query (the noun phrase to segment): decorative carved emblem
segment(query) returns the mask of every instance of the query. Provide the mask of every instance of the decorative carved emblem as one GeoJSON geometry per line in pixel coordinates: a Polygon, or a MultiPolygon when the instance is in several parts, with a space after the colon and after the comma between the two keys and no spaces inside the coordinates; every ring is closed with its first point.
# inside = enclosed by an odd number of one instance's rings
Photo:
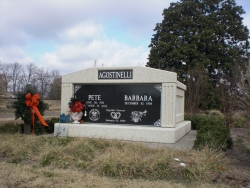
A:
{"type": "Polygon", "coordinates": [[[147,111],[145,110],[144,112],[138,111],[134,111],[132,112],[130,117],[132,118],[131,121],[134,121],[136,123],[140,121],[141,121],[141,119],[143,115],[146,116],[147,111]]]}
{"type": "Polygon", "coordinates": [[[74,84],[74,93],[76,93],[82,86],[82,84],[74,84]]]}
{"type": "Polygon", "coordinates": [[[121,117],[121,113],[119,112],[111,112],[110,114],[113,119],[119,119],[121,117]]]}
{"type": "Polygon", "coordinates": [[[153,126],[160,127],[161,127],[161,120],[160,119],[156,121],[153,125],[153,126]]]}
{"type": "Polygon", "coordinates": [[[155,84],[154,86],[157,90],[161,92],[162,90],[162,85],[160,84],[155,84]]]}
{"type": "Polygon", "coordinates": [[[93,121],[97,121],[100,117],[100,113],[99,110],[95,109],[91,109],[93,110],[90,110],[89,114],[89,118],[93,121]]]}

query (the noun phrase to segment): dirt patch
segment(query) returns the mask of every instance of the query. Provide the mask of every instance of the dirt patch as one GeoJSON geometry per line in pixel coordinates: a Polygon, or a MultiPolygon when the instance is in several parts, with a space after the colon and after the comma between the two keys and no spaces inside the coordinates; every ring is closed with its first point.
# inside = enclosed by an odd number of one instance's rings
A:
{"type": "Polygon", "coordinates": [[[234,145],[233,150],[229,151],[228,153],[229,159],[230,157],[230,162],[227,170],[223,172],[216,180],[215,178],[215,182],[222,180],[231,186],[242,187],[250,187],[250,129],[244,128],[231,128],[230,130],[232,138],[233,138],[234,145]]]}
{"type": "Polygon", "coordinates": [[[232,138],[233,138],[234,146],[233,150],[231,152],[233,159],[235,159],[237,164],[245,166],[250,167],[250,129],[244,128],[231,128],[230,130],[232,138]]]}

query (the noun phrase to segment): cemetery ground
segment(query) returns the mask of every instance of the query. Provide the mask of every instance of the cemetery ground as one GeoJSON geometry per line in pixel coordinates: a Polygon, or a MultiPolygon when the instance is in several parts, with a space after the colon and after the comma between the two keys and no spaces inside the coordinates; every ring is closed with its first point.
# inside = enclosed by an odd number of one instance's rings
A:
{"type": "MultiPolygon", "coordinates": [[[[140,143],[131,143],[114,140],[83,138],[60,138],[47,135],[34,136],[30,135],[4,133],[0,133],[0,183],[1,187],[149,187],[213,187],[250,187],[250,129],[242,125],[238,124],[230,129],[234,144],[233,150],[225,152],[214,150],[207,148],[200,150],[179,150],[171,148],[150,148],[140,143]],[[180,162],[186,163],[185,167],[181,166],[180,162]],[[177,157],[180,161],[174,160],[177,157]]],[[[60,102],[50,101],[51,105],[49,112],[60,111],[60,102]]],[[[11,114],[15,110],[1,107],[0,114],[11,114]]],[[[21,123],[21,120],[1,120],[0,121],[1,126],[8,122],[21,123]]],[[[47,116],[46,119],[52,118],[47,116]]]]}

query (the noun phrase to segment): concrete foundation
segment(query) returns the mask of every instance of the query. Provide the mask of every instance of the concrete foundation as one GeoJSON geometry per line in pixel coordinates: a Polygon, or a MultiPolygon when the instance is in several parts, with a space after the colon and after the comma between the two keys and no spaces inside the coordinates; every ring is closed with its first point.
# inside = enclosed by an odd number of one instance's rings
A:
{"type": "Polygon", "coordinates": [[[106,124],[102,124],[86,123],[82,124],[62,123],[55,123],[55,131],[54,135],[60,135],[63,131],[63,136],[78,137],[83,137],[100,138],[111,139],[135,141],[147,142],[166,143],[175,143],[185,135],[191,130],[191,121],[183,121],[176,124],[176,127],[172,128],[153,127],[145,126],[124,125],[106,124]],[[66,133],[62,129],[69,131],[66,133]]]}

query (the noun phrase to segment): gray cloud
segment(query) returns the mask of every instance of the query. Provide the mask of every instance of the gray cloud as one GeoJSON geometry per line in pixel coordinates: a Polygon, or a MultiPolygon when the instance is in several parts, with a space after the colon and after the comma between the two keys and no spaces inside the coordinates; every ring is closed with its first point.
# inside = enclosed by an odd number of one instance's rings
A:
{"type": "MultiPolygon", "coordinates": [[[[103,59],[98,62],[111,66],[116,64],[123,65],[129,65],[128,60],[121,57],[129,57],[134,58],[129,60],[130,64],[145,63],[148,50],[147,46],[150,42],[151,37],[154,33],[153,30],[156,24],[162,21],[162,13],[163,9],[168,7],[173,0],[91,0],[0,0],[0,59],[2,62],[7,61],[32,62],[32,54],[28,54],[27,50],[31,42],[33,46],[36,41],[52,41],[55,47],[54,51],[46,51],[38,55],[40,45],[35,48],[36,57],[40,56],[40,59],[36,59],[37,64],[45,66],[53,66],[57,68],[65,67],[64,71],[69,70],[67,63],[76,62],[80,59],[83,63],[76,64],[84,69],[88,66],[92,66],[94,59],[103,59]],[[148,44],[144,45],[132,46],[131,41],[148,41],[148,44]],[[112,26],[112,31],[107,30],[112,26]],[[107,36],[109,31],[112,36],[107,36]],[[126,35],[122,41],[122,35],[126,35]],[[92,59],[89,63],[88,59],[92,59]]],[[[238,0],[235,2],[242,6],[249,15],[249,7],[246,0],[238,0]]],[[[244,22],[250,28],[249,21],[244,22]]]]}
{"type": "Polygon", "coordinates": [[[161,22],[161,15],[163,8],[168,6],[170,4],[162,1],[147,1],[143,0],[131,1],[133,0],[123,1],[108,0],[104,1],[100,0],[94,1],[82,1],[78,0],[68,1],[42,1],[24,0],[20,1],[14,0],[4,0],[0,2],[0,17],[1,21],[0,25],[1,29],[0,34],[3,39],[8,38],[12,38],[16,40],[2,40],[2,43],[8,44],[9,43],[13,44],[16,41],[19,45],[31,38],[35,38],[44,39],[57,37],[57,33],[66,28],[88,19],[92,20],[98,23],[104,23],[109,21],[110,19],[119,20],[119,25],[132,33],[134,32],[138,33],[138,26],[141,30],[140,35],[148,31],[147,27],[151,24],[151,32],[156,22],[156,20],[161,22]],[[159,15],[155,15],[157,11],[159,15]]]}

